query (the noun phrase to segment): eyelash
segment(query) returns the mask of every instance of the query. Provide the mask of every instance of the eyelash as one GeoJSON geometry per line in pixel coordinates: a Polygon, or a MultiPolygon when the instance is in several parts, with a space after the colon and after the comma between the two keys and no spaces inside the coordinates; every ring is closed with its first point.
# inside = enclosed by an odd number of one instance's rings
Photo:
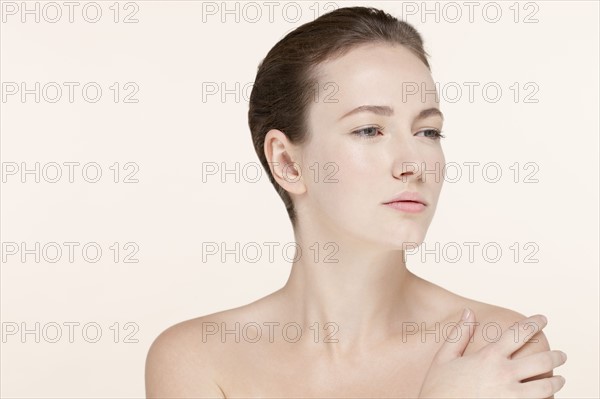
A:
{"type": "MultiPolygon", "coordinates": [[[[377,133],[384,130],[384,128],[377,126],[368,126],[368,127],[351,132],[351,134],[358,136],[363,139],[373,139],[377,137],[378,136],[368,136],[360,134],[360,133],[370,129],[377,129],[377,133]]],[[[445,138],[445,136],[441,134],[442,132],[436,129],[426,129],[418,132],[418,133],[431,131],[435,132],[435,136],[433,137],[429,137],[433,140],[438,140],[442,138],[445,138]]]]}

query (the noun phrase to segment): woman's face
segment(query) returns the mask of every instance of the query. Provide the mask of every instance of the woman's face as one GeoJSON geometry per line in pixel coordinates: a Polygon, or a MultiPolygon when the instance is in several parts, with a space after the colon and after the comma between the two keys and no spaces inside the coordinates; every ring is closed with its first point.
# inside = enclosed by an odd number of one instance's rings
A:
{"type": "Polygon", "coordinates": [[[444,178],[443,172],[445,161],[440,139],[435,136],[442,130],[442,119],[434,83],[428,68],[414,54],[404,47],[381,44],[371,44],[355,48],[340,58],[321,64],[319,68],[319,92],[309,107],[308,114],[309,141],[301,148],[301,170],[306,190],[303,195],[295,200],[301,222],[333,229],[339,233],[367,243],[400,249],[404,243],[421,244],[434,214],[444,178]],[[395,209],[383,204],[404,191],[419,193],[427,204],[421,212],[411,213],[395,209]],[[378,106],[379,112],[360,111],[350,112],[361,106],[378,106]]]}

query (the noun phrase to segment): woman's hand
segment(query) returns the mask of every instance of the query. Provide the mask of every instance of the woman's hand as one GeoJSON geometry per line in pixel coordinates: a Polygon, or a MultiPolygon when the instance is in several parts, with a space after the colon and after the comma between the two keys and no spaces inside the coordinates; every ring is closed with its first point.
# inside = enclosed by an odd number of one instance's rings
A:
{"type": "Polygon", "coordinates": [[[449,335],[450,340],[446,340],[435,356],[421,387],[419,398],[549,398],[563,387],[565,380],[562,376],[553,376],[522,383],[522,380],[548,372],[565,363],[567,357],[562,351],[552,350],[536,353],[516,359],[511,359],[511,355],[527,342],[533,335],[546,326],[547,320],[541,315],[531,316],[520,321],[516,330],[510,329],[505,331],[499,340],[488,344],[472,354],[462,356],[474,331],[475,316],[471,310],[467,315],[463,314],[463,318],[449,335]],[[531,325],[538,325],[537,331],[531,332],[531,325]]]}

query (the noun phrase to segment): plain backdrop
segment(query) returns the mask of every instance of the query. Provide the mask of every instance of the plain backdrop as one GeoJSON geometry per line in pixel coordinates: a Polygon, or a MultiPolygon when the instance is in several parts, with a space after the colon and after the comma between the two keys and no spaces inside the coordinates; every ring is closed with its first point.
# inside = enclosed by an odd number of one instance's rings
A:
{"type": "MultiPolygon", "coordinates": [[[[283,35],[332,7],[368,4],[364,2],[274,2],[272,18],[266,3],[168,1],[78,2],[71,12],[63,2],[3,2],[0,46],[2,188],[1,193],[1,317],[2,323],[1,396],[15,398],[144,397],[144,361],[152,340],[164,329],[180,321],[247,304],[283,286],[291,268],[281,248],[294,239],[284,206],[264,173],[255,180],[258,162],[247,125],[248,97],[259,62],[283,35]],[[206,242],[247,250],[245,257],[206,255],[206,242]],[[279,243],[271,260],[265,242],[279,243]],[[256,246],[264,251],[255,263],[256,246]]],[[[598,398],[598,380],[598,133],[599,7],[596,1],[477,2],[471,17],[466,2],[446,3],[368,2],[412,23],[423,36],[434,79],[446,91],[440,102],[445,118],[443,145],[447,161],[462,165],[462,179],[444,185],[437,210],[423,246],[446,251],[440,259],[409,255],[409,270],[457,294],[531,315],[542,312],[550,319],[544,331],[552,348],[565,351],[570,360],[554,373],[565,375],[567,382],[556,398],[598,398]],[[501,169],[501,180],[492,183],[494,169],[481,170],[487,164],[501,169]],[[468,162],[479,162],[471,182],[466,174],[468,162]],[[470,260],[465,242],[479,243],[470,260]],[[475,88],[469,101],[469,84],[475,88]]]]}

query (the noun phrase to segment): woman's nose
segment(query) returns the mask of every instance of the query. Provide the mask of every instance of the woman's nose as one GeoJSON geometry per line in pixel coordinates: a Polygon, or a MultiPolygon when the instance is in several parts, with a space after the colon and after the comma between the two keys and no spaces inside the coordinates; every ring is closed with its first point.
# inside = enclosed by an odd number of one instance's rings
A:
{"type": "Polygon", "coordinates": [[[400,162],[395,165],[393,173],[394,177],[403,181],[403,182],[407,182],[410,180],[420,180],[422,175],[421,169],[422,171],[421,165],[415,162],[411,161],[406,162],[400,162]]]}
{"type": "Polygon", "coordinates": [[[425,160],[414,141],[415,137],[409,136],[408,138],[398,139],[396,144],[393,148],[393,159],[394,161],[392,174],[395,178],[405,180],[409,178],[416,179],[420,179],[424,168],[425,160]]]}

